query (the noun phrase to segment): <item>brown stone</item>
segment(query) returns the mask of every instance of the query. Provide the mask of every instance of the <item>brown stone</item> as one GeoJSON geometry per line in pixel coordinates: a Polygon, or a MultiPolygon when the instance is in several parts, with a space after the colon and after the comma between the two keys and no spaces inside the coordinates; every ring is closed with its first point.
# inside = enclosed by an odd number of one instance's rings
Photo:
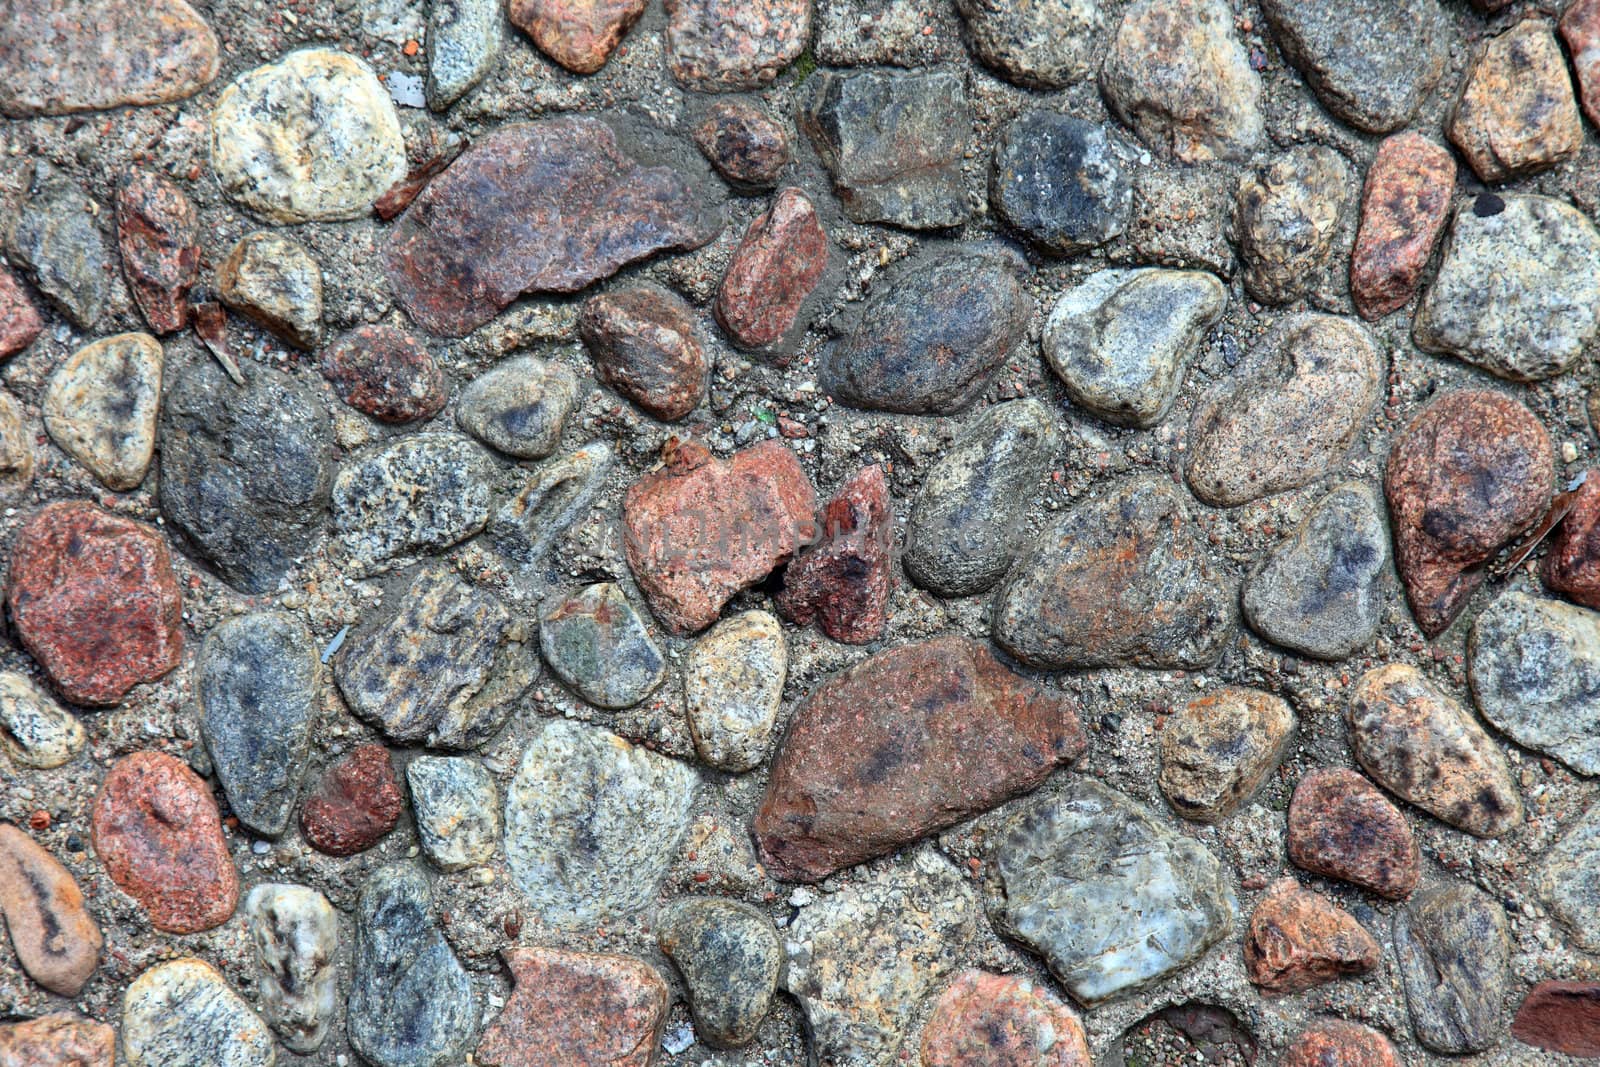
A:
{"type": "Polygon", "coordinates": [[[239,894],[238,877],[223,836],[217,806],[204,781],[182,761],[158,751],[139,751],[119,759],[108,772],[95,799],[92,816],[94,850],[113,881],[147,910],[152,925],[165,932],[187,934],[215,928],[233,915],[239,894]]]}
{"type": "Polygon", "coordinates": [[[705,395],[708,363],[693,310],[680,296],[650,282],[596,295],[585,301],[578,320],[579,333],[593,359],[599,379],[655,418],[671,422],[685,417],[697,407],[705,395]]]}
{"type": "Polygon", "coordinates": [[[687,87],[708,93],[760,88],[772,82],[779,72],[797,59],[810,39],[813,0],[664,0],[668,22],[666,37],[668,67],[676,78],[687,87]]]}
{"type": "Polygon", "coordinates": [[[1368,932],[1351,916],[1322,895],[1302,888],[1293,877],[1278,879],[1254,909],[1244,941],[1244,957],[1250,981],[1270,996],[1297,993],[1339,978],[1367,973],[1378,965],[1382,951],[1368,932]]]}
{"type": "Polygon", "coordinates": [[[1280,1067],[1401,1067],[1401,1062],[1388,1038],[1366,1026],[1337,1019],[1323,1019],[1311,1025],[1290,1045],[1280,1067]]]}
{"type": "Polygon", "coordinates": [[[501,1014],[485,1033],[474,1058],[485,1067],[647,1067],[654,1062],[669,1003],[668,988],[658,972],[643,961],[628,956],[521,947],[506,950],[503,957],[516,985],[501,1014]]]}
{"type": "Polygon", "coordinates": [[[1457,170],[1454,159],[1447,149],[1417,132],[1391,135],[1382,142],[1366,178],[1359,228],[1352,256],[1350,273],[1351,293],[1360,316],[1372,321],[1404,306],[1415,293],[1422,272],[1437,243],[1448,216],[1457,170]]]}
{"type": "Polygon", "coordinates": [[[0,265],[0,360],[7,359],[28,347],[43,329],[43,320],[18,279],[10,270],[0,265]]]}
{"type": "Polygon", "coordinates": [[[426,347],[412,333],[396,327],[382,324],[358,326],[333,341],[322,355],[322,371],[344,403],[383,422],[398,424],[431,417],[440,411],[448,398],[443,373],[426,347]]]}
{"type": "Polygon", "coordinates": [[[1291,861],[1307,871],[1357,884],[1390,899],[1403,899],[1414,890],[1420,877],[1420,851],[1402,812],[1357,772],[1342,768],[1323,768],[1311,771],[1301,779],[1291,799],[1288,816],[1288,850],[1291,861]]]}
{"type": "Polygon", "coordinates": [[[604,65],[623,37],[638,19],[646,7],[646,0],[509,0],[508,14],[512,23],[529,35],[542,52],[566,69],[579,74],[595,73],[604,65]]]}
{"type": "Polygon", "coordinates": [[[183,648],[182,601],[165,540],[152,527],[113,515],[85,501],[61,501],[42,508],[23,525],[14,543],[6,599],[19,638],[69,702],[92,705],[115,705],[135,684],[156,680],[178,666],[183,648]]]}
{"type": "Polygon", "coordinates": [[[801,189],[789,187],[776,194],[769,209],[750,223],[742,242],[731,258],[713,306],[714,315],[738,348],[759,349],[776,346],[808,325],[799,319],[801,310],[821,281],[829,263],[829,240],[811,201],[801,189]]]}
{"type": "Polygon", "coordinates": [[[719,102],[711,106],[692,132],[695,143],[717,171],[736,188],[769,188],[775,185],[783,168],[790,162],[791,152],[785,130],[755,105],[738,100],[719,102]]]}
{"type": "Polygon", "coordinates": [[[328,767],[303,804],[301,815],[301,828],[307,842],[320,851],[333,856],[349,856],[371,848],[396,825],[404,808],[404,800],[386,748],[382,745],[370,743],[360,745],[328,767]]]}
{"type": "Polygon", "coordinates": [[[22,830],[11,824],[0,823],[0,910],[17,956],[27,974],[43,987],[62,996],[75,997],[96,968],[102,943],[102,933],[85,906],[84,896],[70,872],[22,830]]]}
{"type": "Polygon", "coordinates": [[[1081,1021],[1075,1011],[1051,991],[1020,975],[998,975],[971,969],[957,976],[939,997],[921,1040],[921,1067],[1091,1067],[1092,1063],[1081,1021]]]}
{"type": "Polygon", "coordinates": [[[1580,93],[1580,101],[1584,112],[1594,124],[1600,125],[1600,0],[1574,0],[1563,15],[1559,26],[1560,32],[1570,51],[1580,93]]]}
{"type": "Polygon", "coordinates": [[[153,332],[163,335],[185,327],[189,319],[188,291],[199,275],[198,215],[191,201],[175,184],[149,170],[135,170],[122,183],[117,194],[117,231],[124,272],[133,296],[153,332]]]}
{"type": "Polygon", "coordinates": [[[1541,564],[1541,576],[1547,587],[1570,600],[1587,607],[1600,609],[1600,469],[1589,469],[1583,484],[1575,491],[1570,510],[1550,538],[1548,550],[1541,564]]]}
{"type": "Polygon", "coordinates": [[[1278,765],[1294,733],[1295,717],[1287,702],[1269,692],[1228,685],[1191,700],[1167,722],[1160,736],[1161,771],[1157,782],[1176,812],[1189,820],[1214,824],[1233,812],[1255,792],[1278,765]]]}
{"type": "Polygon", "coordinates": [[[861,645],[881,636],[887,624],[886,608],[892,585],[893,520],[889,492],[881,466],[873,464],[856,473],[823,508],[819,541],[803,549],[785,571],[782,589],[775,599],[779,612],[802,626],[817,618],[823,632],[836,641],[861,645]]]}
{"type": "Polygon", "coordinates": [[[1579,1058],[1600,1058],[1600,982],[1542,981],[1530,990],[1513,1020],[1510,1032],[1515,1039],[1538,1048],[1579,1058]]]}
{"type": "Polygon", "coordinates": [[[889,649],[823,681],[796,714],[777,757],[753,830],[768,871],[783,880],[815,882],[838,870],[891,851],[1037,787],[1056,767],[1076,760],[1086,743],[1072,699],[1038,686],[1001,664],[982,641],[952,636],[889,649]]]}
{"type": "Polygon", "coordinates": [[[116,1039],[115,1030],[110,1026],[63,1012],[13,1024],[0,1025],[0,1067],[114,1067],[116,1039]]]}
{"type": "Polygon", "coordinates": [[[1499,182],[1544,170],[1574,155],[1583,142],[1583,130],[1564,56],[1550,25],[1542,19],[1530,17],[1480,44],[1445,132],[1461,151],[1476,174],[1486,182],[1499,182]]]}
{"type": "Polygon", "coordinates": [[[1549,438],[1536,417],[1521,403],[1497,391],[1463,390],[1439,396],[1411,421],[1392,447],[1385,473],[1385,489],[1394,528],[1397,566],[1416,620],[1423,633],[1432,638],[1447,629],[1485,578],[1483,565],[1502,547],[1545,516],[1555,463],[1549,438]]]}

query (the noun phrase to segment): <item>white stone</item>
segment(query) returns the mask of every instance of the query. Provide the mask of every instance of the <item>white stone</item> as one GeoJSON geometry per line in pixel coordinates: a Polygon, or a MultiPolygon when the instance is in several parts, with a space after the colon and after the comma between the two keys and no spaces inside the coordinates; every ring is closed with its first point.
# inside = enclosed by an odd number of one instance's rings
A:
{"type": "Polygon", "coordinates": [[[63,765],[82,749],[86,739],[84,729],[73,715],[21,674],[7,671],[0,673],[0,746],[17,764],[38,769],[48,769],[63,765]]]}
{"type": "Polygon", "coordinates": [[[152,967],[132,982],[124,994],[121,1040],[126,1067],[273,1067],[276,1059],[272,1037],[266,1025],[210,964],[188,956],[152,967]]]}
{"type": "Polygon", "coordinates": [[[749,611],[721,622],[692,647],[684,671],[684,690],[688,724],[699,756],[710,765],[738,773],[755,768],[766,758],[786,678],[787,650],[781,627],[775,616],[763,611],[749,611]]]}
{"type": "Polygon", "coordinates": [[[261,979],[260,992],[266,1017],[287,1048],[307,1054],[321,1047],[336,1016],[338,925],[334,908],[321,893],[302,885],[269,883],[256,886],[247,897],[243,909],[253,941],[261,979]]]}

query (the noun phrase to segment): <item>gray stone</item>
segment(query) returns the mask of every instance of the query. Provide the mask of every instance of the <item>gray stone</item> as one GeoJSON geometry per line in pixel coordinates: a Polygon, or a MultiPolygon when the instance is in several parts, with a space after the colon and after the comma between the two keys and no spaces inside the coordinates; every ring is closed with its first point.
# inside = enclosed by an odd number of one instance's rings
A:
{"type": "Polygon", "coordinates": [[[350,456],[335,477],[330,499],[333,520],[352,565],[363,575],[382,571],[421,551],[445,549],[482,530],[489,519],[494,465],[488,454],[466,436],[446,433],[422,433],[371,445],[350,456]]]}
{"type": "Polygon", "coordinates": [[[1158,779],[1161,790],[1178,814],[1196,822],[1214,823],[1226,817],[1250,798],[1282,760],[1294,731],[1296,718],[1287,703],[1277,696],[1259,690],[1227,686],[1194,698],[1170,718],[1160,734],[1161,771],[1158,779]]]}
{"type": "Polygon", "coordinates": [[[453,871],[490,862],[501,836],[500,801],[494,781],[482,764],[470,758],[421,756],[408,763],[406,774],[416,826],[423,852],[443,871],[453,871]]]}
{"type": "Polygon", "coordinates": [[[299,1053],[312,1053],[322,1046],[337,1015],[339,937],[337,913],[324,895],[304,885],[265,883],[253,888],[245,901],[243,911],[255,950],[264,1015],[286,1048],[299,1053]]]}
{"type": "Polygon", "coordinates": [[[1592,806],[1574,822],[1544,855],[1535,878],[1535,887],[1539,896],[1551,913],[1562,925],[1578,947],[1592,953],[1600,951],[1600,806],[1592,806]]]}
{"type": "Polygon", "coordinates": [[[1008,79],[1030,88],[1049,89],[1060,88],[1084,78],[1098,63],[1097,41],[1105,27],[1105,18],[1099,0],[957,0],[956,6],[965,19],[974,52],[983,63],[1002,72],[1008,79]]]}
{"type": "Polygon", "coordinates": [[[153,459],[161,391],[163,352],[159,340],[145,333],[127,333],[101,339],[79,349],[51,375],[41,406],[44,425],[52,440],[112,490],[131,490],[142,482],[153,459]]]}
{"type": "Polygon", "coordinates": [[[720,622],[690,648],[682,674],[688,727],[700,758],[716,768],[736,773],[753,769],[765,760],[781,699],[787,671],[787,647],[777,618],[766,611],[749,611],[720,622]]]}
{"type": "Polygon", "coordinates": [[[315,348],[321,336],[323,307],[323,283],[319,265],[303,246],[285,236],[268,231],[259,231],[240,238],[217,271],[217,291],[222,302],[283,341],[305,350],[315,348]]]}
{"type": "Polygon", "coordinates": [[[488,525],[488,536],[498,552],[517,566],[523,589],[543,582],[546,571],[542,568],[551,547],[587,509],[603,485],[614,460],[614,453],[605,442],[592,442],[566,455],[549,461],[535,468],[523,489],[500,506],[488,525]]]}
{"type": "Polygon", "coordinates": [[[770,919],[751,905],[724,898],[679,898],[660,912],[655,923],[658,943],[682,974],[688,987],[697,1037],[715,1048],[732,1048],[752,1042],[770,1007],[784,963],[784,951],[770,919]]]}
{"type": "Polygon", "coordinates": [[[1420,895],[1396,912],[1393,923],[1395,953],[1414,1031],[1421,1045],[1439,1054],[1456,1055],[1487,1050],[1499,1039],[1499,1022],[1507,984],[1510,947],[1504,910],[1499,903],[1471,885],[1457,884],[1420,895]]]}
{"type": "Polygon", "coordinates": [[[22,268],[53,305],[80,329],[89,330],[96,324],[110,299],[110,280],[113,267],[109,244],[95,221],[100,213],[98,206],[71,184],[61,179],[49,179],[33,190],[7,229],[7,252],[13,265],[22,268]]]}
{"type": "Polygon", "coordinates": [[[577,397],[577,378],[564,363],[549,362],[530,355],[502,362],[473,380],[461,393],[456,417],[461,428],[495,449],[520,459],[539,459],[548,456],[558,445],[565,420],[577,397]]]}
{"type": "Polygon", "coordinates": [[[1253,297],[1265,304],[1285,304],[1319,287],[1332,269],[1345,270],[1345,258],[1331,256],[1334,240],[1353,209],[1356,185],[1349,165],[1340,153],[1321,145],[1297,146],[1271,164],[1243,177],[1238,188],[1236,220],[1245,287],[1253,297]]]}
{"type": "Polygon", "coordinates": [[[38,769],[49,769],[62,766],[82,749],[86,740],[85,731],[75,716],[23,675],[13,671],[0,672],[0,747],[17,765],[38,769]]]}
{"type": "Polygon", "coordinates": [[[34,476],[36,446],[34,433],[28,426],[21,408],[17,401],[10,393],[0,390],[0,500],[11,501],[20,498],[30,485],[34,476]]]}
{"type": "Polygon", "coordinates": [[[506,35],[503,4],[496,0],[432,0],[425,43],[428,62],[426,100],[430,109],[442,112],[479,84],[495,66],[506,35]]]}
{"type": "Polygon", "coordinates": [[[1132,210],[1125,241],[1109,250],[1114,259],[1135,266],[1155,264],[1172,268],[1202,270],[1230,279],[1237,266],[1232,238],[1236,181],[1228,171],[1221,169],[1141,164],[1136,172],[1132,210]]]}
{"type": "Polygon", "coordinates": [[[1014,817],[997,843],[994,860],[1005,897],[997,915],[1003,929],[1038,951],[1076,999],[1090,1008],[1120,993],[1146,986],[1189,966],[1229,933],[1237,905],[1224,868],[1200,842],[1175,833],[1143,806],[1098,783],[1082,779],[1071,781],[1060,795],[1035,804],[1014,817]]]}
{"type": "Polygon", "coordinates": [[[654,691],[664,677],[665,661],[644,623],[619,586],[610,582],[594,584],[563,600],[553,601],[540,618],[540,648],[553,673],[588,702],[607,709],[622,709],[638,703],[654,691]]]}
{"type": "Polygon", "coordinates": [[[1124,169],[1124,152],[1101,125],[1064,114],[1033,109],[1020,115],[1001,134],[994,151],[989,190],[990,200],[999,218],[1043,251],[1055,255],[1069,255],[1101,245],[1125,231],[1132,202],[1132,184],[1124,169]]]}
{"type": "Polygon", "coordinates": [[[210,964],[198,959],[186,957],[162,963],[145,971],[128,986],[123,999],[121,1042],[123,1058],[128,1067],[272,1067],[276,1060],[271,1034],[266,1025],[210,964]]]}

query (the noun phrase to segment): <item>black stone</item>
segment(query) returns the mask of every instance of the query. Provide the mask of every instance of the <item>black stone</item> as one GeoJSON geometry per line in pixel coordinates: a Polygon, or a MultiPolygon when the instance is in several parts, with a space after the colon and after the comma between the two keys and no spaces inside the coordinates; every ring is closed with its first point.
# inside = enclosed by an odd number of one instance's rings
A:
{"type": "Polygon", "coordinates": [[[1105,243],[1125,231],[1132,206],[1132,184],[1123,169],[1117,148],[1103,126],[1064,114],[1032,110],[1018,117],[1002,134],[995,151],[990,182],[990,199],[999,217],[1044,251],[1060,255],[1072,254],[1105,243]]]}

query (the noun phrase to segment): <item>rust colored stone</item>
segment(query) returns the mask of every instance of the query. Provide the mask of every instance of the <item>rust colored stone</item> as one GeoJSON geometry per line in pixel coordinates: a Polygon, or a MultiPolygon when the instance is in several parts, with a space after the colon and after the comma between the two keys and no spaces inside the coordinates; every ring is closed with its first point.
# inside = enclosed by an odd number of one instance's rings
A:
{"type": "Polygon", "coordinates": [[[829,257],[828,238],[811,201],[801,189],[790,187],[777,193],[769,210],[753,220],[729,264],[713,306],[714,315],[738,348],[757,349],[775,346],[794,331],[802,306],[813,293],[827,269],[829,257]]]}
{"type": "Polygon", "coordinates": [[[1456,165],[1450,151],[1419,133],[1406,131],[1383,140],[1366,178],[1358,233],[1352,256],[1350,275],[1352,297],[1361,316],[1372,321],[1398,309],[1410,300],[1447,220],[1456,176],[1456,165]]]}
{"type": "Polygon", "coordinates": [[[364,325],[349,331],[335,340],[322,355],[322,371],[344,403],[381,421],[396,424],[432,417],[442,409],[447,399],[444,376],[429,350],[411,333],[390,325],[364,325]]]}
{"type": "Polygon", "coordinates": [[[820,540],[802,550],[784,573],[783,587],[775,599],[780,612],[802,626],[816,619],[825,634],[834,640],[858,645],[880,638],[887,624],[887,605],[892,586],[893,518],[887,484],[881,466],[873,464],[856,473],[822,509],[820,540]]]}
{"type": "Polygon", "coordinates": [[[654,417],[668,422],[687,417],[705,396],[708,363],[692,308],[677,294],[649,282],[628,288],[594,295],[584,303],[578,319],[579,332],[603,382],[654,417]]]}
{"type": "Polygon", "coordinates": [[[775,185],[784,166],[791,160],[791,150],[784,129],[755,105],[741,101],[723,101],[712,105],[692,132],[693,140],[720,175],[738,188],[768,188],[775,185]]]}
{"type": "Polygon", "coordinates": [[[710,93],[759,88],[772,82],[781,70],[799,58],[810,38],[813,0],[664,0],[668,21],[666,37],[668,67],[679,82],[692,89],[710,93]]]}
{"type": "Polygon", "coordinates": [[[1344,768],[1324,768],[1311,771],[1301,779],[1292,797],[1288,814],[1288,850],[1291,861],[1305,870],[1357,884],[1389,899],[1404,899],[1415,889],[1420,877],[1420,851],[1403,814],[1379,790],[1358,773],[1344,768]]]}
{"type": "Polygon", "coordinates": [[[233,915],[239,894],[238,877],[223,836],[217,806],[204,781],[182,761],[161,752],[140,750],[113,763],[97,794],[92,813],[92,834],[95,852],[113,881],[147,910],[153,926],[168,933],[189,934],[217,927],[233,915]]]}
{"type": "Polygon", "coordinates": [[[28,347],[43,329],[43,320],[18,279],[10,270],[0,265],[0,360],[7,359],[28,347]]]}
{"type": "Polygon", "coordinates": [[[573,73],[590,75],[601,68],[646,7],[646,0],[509,0],[508,14],[513,24],[527,33],[548,57],[573,73]]]}
{"type": "Polygon", "coordinates": [[[1368,932],[1351,916],[1323,896],[1301,887],[1293,877],[1284,877],[1275,883],[1254,909],[1244,941],[1244,956],[1250,980],[1270,996],[1296,993],[1339,978],[1367,973],[1378,965],[1382,951],[1368,932]]]}
{"type": "Polygon", "coordinates": [[[921,1041],[922,1067],[1091,1067],[1092,1062],[1081,1021],[1071,1007],[1047,989],[1022,976],[1000,975],[970,969],[955,978],[938,999],[921,1041]]]}
{"type": "Polygon", "coordinates": [[[396,825],[403,810],[404,800],[386,748],[382,745],[369,743],[359,746],[329,766],[304,803],[301,814],[301,828],[307,842],[320,851],[332,856],[349,856],[371,848],[396,825]]]}
{"type": "Polygon", "coordinates": [[[487,1067],[646,1067],[654,1062],[669,1003],[668,987],[657,971],[644,962],[628,956],[521,947],[506,950],[503,957],[516,985],[499,1018],[488,1028],[476,1052],[476,1062],[487,1067]]]}
{"type": "Polygon", "coordinates": [[[0,909],[13,946],[24,969],[41,986],[64,997],[76,996],[97,966],[103,939],[99,928],[87,910],[81,890],[70,872],[27,834],[12,824],[0,824],[0,909]]]}
{"type": "Polygon", "coordinates": [[[1570,510],[1551,536],[1548,550],[1541,564],[1541,577],[1549,588],[1576,603],[1600,610],[1600,469],[1589,469],[1584,484],[1577,489],[1570,510]]]}
{"type": "Polygon", "coordinates": [[[1522,404],[1498,391],[1462,390],[1437,397],[1404,429],[1391,450],[1385,473],[1385,488],[1394,528],[1397,566],[1421,632],[1432,638],[1447,629],[1485,578],[1483,565],[1502,548],[1545,515],[1555,463],[1549,437],[1535,416],[1522,404]]]}
{"type": "Polygon", "coordinates": [[[1297,1038],[1286,1052],[1281,1067],[1401,1067],[1401,1063],[1392,1045],[1386,1037],[1366,1026],[1337,1019],[1323,1019],[1311,1025],[1297,1038]]]}
{"type": "Polygon", "coordinates": [[[152,527],[108,513],[86,501],[62,501],[45,506],[24,524],[14,543],[6,600],[19,637],[68,701],[89,705],[115,705],[134,685],[160,678],[179,664],[183,645],[181,597],[166,542],[152,527]]]}
{"type": "Polygon", "coordinates": [[[117,195],[117,232],[124,273],[136,302],[153,332],[163,335],[185,327],[189,316],[188,293],[199,273],[198,215],[192,202],[176,185],[151,171],[137,169],[122,182],[117,195]]]}
{"type": "Polygon", "coordinates": [[[1526,996],[1513,1021],[1510,1032],[1516,1040],[1546,1050],[1580,1058],[1600,1058],[1600,982],[1558,981],[1539,982],[1526,996]]]}
{"type": "Polygon", "coordinates": [[[0,1067],[114,1067],[116,1038],[111,1026],[63,1012],[18,1023],[0,1025],[0,1067]]]}
{"type": "Polygon", "coordinates": [[[1446,128],[1447,136],[1462,152],[1475,173],[1486,182],[1499,182],[1544,170],[1576,154],[1583,141],[1583,130],[1565,59],[1550,25],[1542,19],[1530,18],[1481,43],[1446,128]]]}
{"type": "Polygon", "coordinates": [[[1075,761],[1086,745],[1073,700],[1024,679],[999,662],[983,641],[951,636],[889,649],[823,681],[797,713],[776,759],[753,829],[765,865],[780,880],[815,882],[843,868],[886,853],[1037,787],[1057,766],[1075,761]]]}
{"type": "Polygon", "coordinates": [[[1578,84],[1580,101],[1584,112],[1594,124],[1600,125],[1600,0],[1574,0],[1560,20],[1559,30],[1569,49],[1578,84]]]}

